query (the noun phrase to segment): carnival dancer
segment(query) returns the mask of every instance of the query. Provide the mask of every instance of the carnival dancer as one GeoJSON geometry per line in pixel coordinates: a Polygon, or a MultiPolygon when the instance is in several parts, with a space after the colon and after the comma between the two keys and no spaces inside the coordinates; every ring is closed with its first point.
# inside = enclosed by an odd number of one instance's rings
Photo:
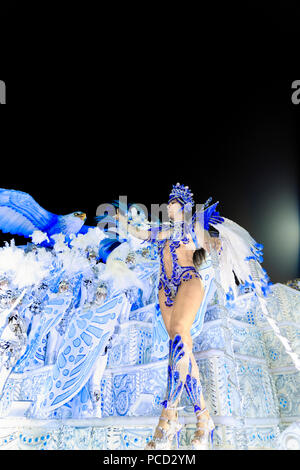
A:
{"type": "MultiPolygon", "coordinates": [[[[193,195],[189,188],[178,183],[171,192],[168,204],[168,213],[170,221],[169,228],[162,226],[146,230],[142,230],[129,224],[126,217],[118,211],[116,218],[124,228],[126,227],[129,233],[135,237],[157,243],[160,262],[160,274],[158,295],[161,312],[165,326],[170,338],[169,345],[168,384],[162,411],[153,439],[147,444],[146,449],[169,449],[175,436],[178,441],[181,429],[178,419],[178,412],[180,400],[184,387],[192,402],[197,420],[197,428],[191,444],[194,449],[207,449],[213,437],[214,425],[208,410],[203,396],[198,367],[192,351],[193,345],[190,331],[204,296],[204,288],[201,277],[197,269],[205,259],[205,252],[211,245],[218,249],[222,248],[219,240],[211,237],[201,221],[200,217],[191,216],[194,204],[193,195]]],[[[216,204],[202,213],[202,221],[209,215],[210,219],[216,222],[221,220],[215,209],[216,204]]]]}

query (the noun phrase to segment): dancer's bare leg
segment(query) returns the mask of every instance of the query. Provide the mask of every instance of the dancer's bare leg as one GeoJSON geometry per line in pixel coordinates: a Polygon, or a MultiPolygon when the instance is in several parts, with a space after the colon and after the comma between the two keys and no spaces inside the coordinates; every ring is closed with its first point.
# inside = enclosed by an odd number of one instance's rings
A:
{"type": "MultiPolygon", "coordinates": [[[[200,384],[199,370],[194,356],[192,352],[193,346],[192,340],[190,332],[197,313],[199,309],[204,296],[204,288],[201,280],[197,278],[184,282],[180,285],[172,311],[170,327],[170,337],[173,338],[179,333],[182,338],[183,342],[188,345],[191,356],[193,375],[196,376],[200,384]]],[[[202,409],[206,409],[206,404],[202,393],[201,392],[200,404],[202,409]]],[[[209,413],[207,410],[202,416],[202,418],[209,418],[209,413]]],[[[204,431],[198,430],[196,435],[200,436],[204,431]]]]}
{"type": "Polygon", "coordinates": [[[188,346],[190,351],[192,351],[193,344],[190,332],[197,313],[199,309],[204,296],[204,288],[202,282],[199,278],[194,277],[191,279],[181,283],[178,290],[172,311],[170,327],[170,337],[173,339],[178,333],[182,338],[183,342],[188,346]]]}
{"type": "MultiPolygon", "coordinates": [[[[166,297],[163,290],[159,290],[159,302],[163,320],[170,338],[173,340],[178,333],[182,338],[183,342],[187,344],[191,353],[191,358],[193,369],[199,378],[199,370],[192,351],[193,344],[190,332],[191,328],[204,296],[204,289],[201,280],[197,278],[192,279],[182,283],[178,290],[175,302],[172,308],[165,305],[166,297]]],[[[172,410],[163,408],[161,415],[164,418],[175,419],[175,412],[172,410]]],[[[165,429],[169,428],[167,422],[162,418],[157,425],[165,429]]],[[[201,407],[203,410],[206,406],[203,394],[201,394],[201,407]]],[[[154,437],[161,437],[161,432],[157,428],[154,437]]]]}

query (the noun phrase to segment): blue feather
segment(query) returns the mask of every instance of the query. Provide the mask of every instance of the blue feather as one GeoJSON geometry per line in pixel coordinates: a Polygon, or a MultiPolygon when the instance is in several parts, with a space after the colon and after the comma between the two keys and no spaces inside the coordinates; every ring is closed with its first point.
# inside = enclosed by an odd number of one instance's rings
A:
{"type": "Polygon", "coordinates": [[[93,226],[83,225],[78,233],[81,234],[85,234],[87,233],[89,229],[95,229],[95,227],[93,226]]]}
{"type": "Polygon", "coordinates": [[[204,229],[208,231],[210,227],[210,224],[223,223],[225,219],[221,217],[219,212],[215,210],[219,203],[220,202],[218,202],[207,208],[203,211],[197,212],[193,215],[193,223],[197,220],[201,221],[204,227],[204,229]]]}
{"type": "Polygon", "coordinates": [[[114,239],[106,238],[101,241],[99,245],[98,258],[98,260],[103,261],[101,262],[106,263],[107,258],[112,251],[120,245],[122,245],[120,241],[114,239]]]}

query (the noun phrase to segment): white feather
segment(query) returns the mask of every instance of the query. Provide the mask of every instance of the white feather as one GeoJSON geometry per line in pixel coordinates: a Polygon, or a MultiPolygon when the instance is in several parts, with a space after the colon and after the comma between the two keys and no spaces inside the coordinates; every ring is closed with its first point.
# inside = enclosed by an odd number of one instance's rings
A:
{"type": "Polygon", "coordinates": [[[123,243],[114,250],[112,252],[107,258],[104,273],[102,274],[101,279],[106,280],[112,280],[117,288],[123,290],[134,286],[139,288],[144,289],[143,283],[133,271],[127,267],[126,263],[121,260],[125,259],[129,252],[130,248],[128,243],[123,243]]]}
{"type": "Polygon", "coordinates": [[[8,243],[5,247],[0,249],[0,272],[7,274],[11,277],[11,281],[17,288],[21,288],[40,283],[49,273],[48,263],[49,259],[39,260],[33,252],[26,253],[21,249],[16,247],[13,240],[9,246],[8,243]]]}
{"type": "Polygon", "coordinates": [[[121,290],[130,288],[131,287],[137,287],[143,290],[144,288],[143,284],[135,273],[127,267],[126,263],[120,260],[107,260],[106,264],[106,268],[103,275],[102,274],[101,279],[106,280],[111,280],[115,283],[116,288],[121,290]]]}
{"type": "Polygon", "coordinates": [[[39,244],[45,241],[49,242],[49,239],[46,233],[43,232],[38,230],[36,230],[31,234],[32,243],[37,244],[39,244]]]}
{"type": "Polygon", "coordinates": [[[221,242],[222,240],[222,251],[219,258],[220,282],[226,294],[231,287],[236,294],[236,286],[233,271],[234,271],[239,281],[244,282],[253,280],[253,285],[255,289],[259,304],[266,319],[272,328],[275,335],[282,344],[286,352],[292,359],[298,371],[300,371],[300,357],[292,348],[289,340],[281,331],[276,319],[272,317],[272,312],[269,310],[266,297],[262,293],[261,288],[266,282],[266,273],[262,268],[258,260],[247,260],[248,257],[252,257],[256,247],[256,242],[247,231],[229,219],[224,219],[224,224],[210,224],[219,231],[221,242]]]}
{"type": "Polygon", "coordinates": [[[77,251],[73,249],[72,250],[60,252],[57,253],[57,258],[61,264],[62,267],[66,274],[72,276],[78,273],[86,271],[91,269],[91,267],[88,258],[85,256],[83,256],[77,251]]]}
{"type": "MultiPolygon", "coordinates": [[[[222,250],[219,258],[220,278],[222,286],[226,294],[232,287],[233,292],[236,292],[236,284],[233,272],[235,273],[239,281],[243,283],[249,280],[249,276],[251,276],[250,264],[245,259],[253,255],[251,248],[255,249],[256,242],[246,230],[231,220],[224,218],[224,223],[220,224],[210,224],[219,231],[220,237],[222,244],[222,250]]],[[[264,278],[265,274],[260,265],[258,263],[258,269],[260,269],[261,277],[264,278]]]]}
{"type": "Polygon", "coordinates": [[[107,238],[107,235],[103,232],[105,231],[100,230],[99,227],[91,228],[90,228],[86,234],[79,234],[76,236],[71,237],[73,238],[70,244],[74,247],[80,249],[85,250],[90,247],[91,248],[97,249],[99,247],[99,243],[105,238],[107,238]]]}

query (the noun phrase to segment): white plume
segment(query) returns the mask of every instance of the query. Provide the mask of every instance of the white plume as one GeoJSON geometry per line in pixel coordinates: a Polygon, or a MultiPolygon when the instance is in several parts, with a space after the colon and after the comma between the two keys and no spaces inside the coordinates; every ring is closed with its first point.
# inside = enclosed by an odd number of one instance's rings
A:
{"type": "Polygon", "coordinates": [[[48,269],[49,258],[42,260],[42,258],[39,260],[33,252],[25,253],[23,249],[16,247],[13,239],[10,245],[6,244],[6,246],[0,249],[0,272],[7,274],[11,277],[11,281],[17,288],[21,288],[40,283],[49,273],[48,269]]]}
{"type": "Polygon", "coordinates": [[[129,252],[129,247],[128,243],[123,243],[114,250],[112,252],[107,258],[104,272],[101,277],[101,279],[106,280],[112,279],[114,283],[117,288],[122,290],[135,286],[139,288],[144,289],[142,281],[138,277],[132,270],[127,267],[126,263],[121,260],[125,259],[129,252]]]}
{"type": "Polygon", "coordinates": [[[219,232],[222,243],[222,250],[219,261],[221,283],[226,294],[230,287],[236,292],[234,278],[232,269],[240,282],[250,281],[255,289],[262,312],[277,337],[282,344],[286,352],[292,359],[298,371],[300,371],[300,358],[297,352],[293,350],[290,341],[285,332],[282,332],[276,318],[269,309],[266,296],[262,292],[268,276],[262,268],[259,261],[261,255],[260,251],[262,245],[257,244],[247,231],[232,221],[226,219],[223,224],[210,225],[216,228],[219,232]],[[256,259],[248,259],[254,256],[256,259]]]}
{"type": "Polygon", "coordinates": [[[53,248],[55,252],[68,252],[71,250],[65,242],[65,235],[61,233],[57,234],[55,234],[50,237],[55,241],[53,248]]]}
{"type": "Polygon", "coordinates": [[[98,226],[94,228],[90,228],[86,234],[78,234],[77,236],[73,236],[73,238],[70,244],[75,248],[85,250],[89,247],[97,249],[99,245],[100,241],[107,237],[107,235],[103,232],[105,231],[100,230],[98,226]]]}
{"type": "Polygon", "coordinates": [[[106,264],[106,268],[104,272],[101,277],[101,279],[106,280],[112,279],[117,289],[123,290],[132,287],[136,287],[144,289],[143,284],[135,273],[127,267],[126,263],[120,260],[108,260],[107,258],[106,264]]]}
{"type": "MultiPolygon", "coordinates": [[[[246,230],[231,220],[224,218],[224,223],[220,224],[210,224],[219,231],[220,236],[219,237],[222,243],[222,250],[219,257],[220,277],[222,286],[226,294],[232,287],[233,292],[236,292],[236,285],[233,270],[239,281],[243,283],[249,280],[249,276],[251,276],[250,265],[245,259],[254,255],[251,249],[255,250],[256,241],[252,237],[246,230]]],[[[258,263],[258,268],[261,272],[261,277],[264,278],[265,274],[258,263]]]]}
{"type": "Polygon", "coordinates": [[[86,256],[84,256],[78,251],[74,249],[65,250],[57,253],[57,258],[66,274],[73,275],[79,272],[84,271],[91,269],[89,261],[86,256]]]}
{"type": "Polygon", "coordinates": [[[49,239],[47,235],[47,234],[39,230],[37,230],[33,232],[31,236],[32,242],[32,243],[37,244],[39,244],[43,242],[44,241],[48,241],[49,243],[49,239]]]}

